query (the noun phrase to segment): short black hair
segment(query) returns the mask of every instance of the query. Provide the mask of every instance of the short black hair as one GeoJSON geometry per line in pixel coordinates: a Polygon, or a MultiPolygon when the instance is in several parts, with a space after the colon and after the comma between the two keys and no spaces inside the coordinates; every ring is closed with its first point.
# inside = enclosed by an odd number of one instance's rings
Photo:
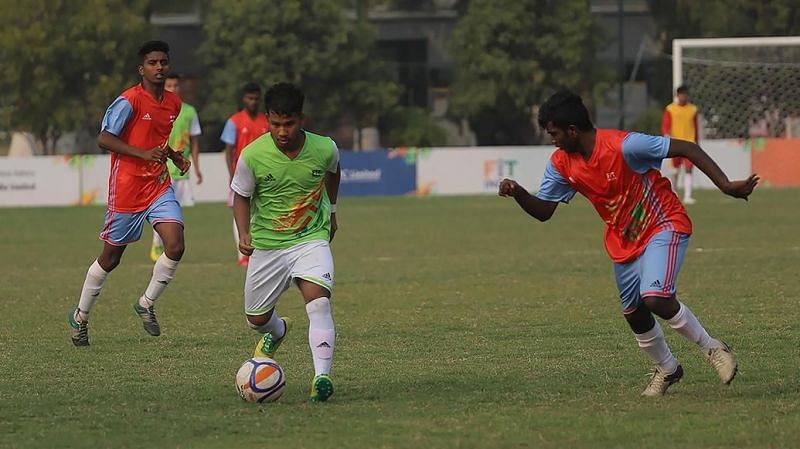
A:
{"type": "Polygon", "coordinates": [[[538,123],[541,128],[546,128],[547,124],[551,122],[555,126],[562,129],[567,129],[572,124],[582,131],[588,131],[593,129],[594,127],[589,117],[589,113],[580,96],[568,90],[559,90],[548,98],[539,108],[538,123]]]}
{"type": "Polygon", "coordinates": [[[294,85],[290,83],[282,82],[274,85],[265,93],[265,106],[267,113],[272,112],[285,116],[302,115],[304,99],[304,95],[302,91],[294,85]]]}
{"type": "Polygon", "coordinates": [[[176,73],[169,73],[166,77],[166,79],[175,79],[180,80],[183,78],[180,74],[176,73]]]}
{"type": "Polygon", "coordinates": [[[169,46],[166,42],[158,40],[152,40],[143,44],[140,48],[138,52],[138,56],[142,59],[148,54],[155,51],[163,52],[169,55],[170,50],[169,46]]]}
{"type": "Polygon", "coordinates": [[[242,95],[244,95],[254,93],[261,93],[261,88],[260,84],[254,81],[252,81],[245,84],[242,89],[242,95]]]}
{"type": "Polygon", "coordinates": [[[688,94],[689,92],[689,86],[685,84],[682,84],[684,85],[680,85],[676,90],[677,95],[678,94],[682,94],[683,93],[688,94]]]}

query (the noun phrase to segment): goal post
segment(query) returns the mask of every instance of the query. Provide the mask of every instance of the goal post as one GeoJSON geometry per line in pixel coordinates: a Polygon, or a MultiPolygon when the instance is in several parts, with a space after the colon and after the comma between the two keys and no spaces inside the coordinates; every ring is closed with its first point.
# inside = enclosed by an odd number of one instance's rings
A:
{"type": "Polygon", "coordinates": [[[673,91],[682,84],[690,85],[690,100],[697,105],[703,120],[701,126],[707,138],[796,137],[800,114],[800,36],[721,38],[675,39],[672,44],[673,76],[673,91]]]}

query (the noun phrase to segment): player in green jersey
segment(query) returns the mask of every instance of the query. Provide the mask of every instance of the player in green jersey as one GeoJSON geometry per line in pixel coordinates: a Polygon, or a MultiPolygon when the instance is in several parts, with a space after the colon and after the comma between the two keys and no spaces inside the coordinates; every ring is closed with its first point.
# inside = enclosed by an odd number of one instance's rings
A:
{"type": "MultiPolygon", "coordinates": [[[[188,103],[182,101],[180,113],[173,123],[173,127],[169,139],[169,146],[178,152],[182,152],[184,159],[191,158],[198,184],[202,183],[203,179],[199,163],[199,137],[202,131],[200,126],[199,119],[196,109],[188,103]]],[[[180,169],[169,159],[167,164],[176,198],[182,207],[189,207],[195,205],[188,172],[182,174],[180,169]]],[[[165,82],[165,90],[172,92],[181,96],[180,87],[181,77],[176,74],[169,74],[165,82]]],[[[153,232],[153,241],[150,253],[151,259],[155,262],[163,251],[163,244],[158,233],[153,232]]]]}
{"type": "Polygon", "coordinates": [[[293,284],[298,287],[305,301],[309,324],[308,339],[315,371],[311,384],[310,401],[325,402],[333,393],[333,384],[330,376],[335,340],[335,331],[330,302],[334,276],[333,260],[329,244],[337,229],[336,206],[340,177],[338,148],[332,139],[302,130],[304,94],[290,83],[278,83],[265,93],[265,103],[271,131],[259,137],[245,148],[238,160],[231,187],[234,192],[234,216],[240,237],[239,250],[250,257],[244,291],[245,312],[249,326],[262,335],[256,347],[254,357],[273,357],[291,326],[290,321],[276,312],[276,305],[280,296],[293,284]]]}

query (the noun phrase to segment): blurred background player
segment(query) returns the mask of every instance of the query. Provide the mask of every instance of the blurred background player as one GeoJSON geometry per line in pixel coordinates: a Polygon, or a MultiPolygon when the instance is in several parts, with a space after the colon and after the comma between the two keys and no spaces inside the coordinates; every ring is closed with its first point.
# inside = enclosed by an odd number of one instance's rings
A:
{"type": "MultiPolygon", "coordinates": [[[[169,145],[174,151],[182,153],[185,159],[191,158],[198,185],[202,183],[203,179],[199,164],[199,137],[202,133],[197,110],[183,99],[180,85],[181,77],[176,74],[169,74],[166,79],[164,89],[178,95],[182,101],[180,113],[173,123],[173,127],[169,139],[169,145]]],[[[167,160],[167,165],[175,195],[181,207],[189,207],[194,205],[194,201],[189,172],[181,173],[180,169],[171,160],[167,160]]],[[[163,252],[163,243],[157,232],[153,232],[153,242],[150,253],[151,258],[154,263],[163,252]]]]}
{"type": "Polygon", "coordinates": [[[273,357],[290,328],[290,322],[277,314],[276,305],[279,298],[294,282],[304,298],[309,324],[308,340],[316,373],[311,383],[310,398],[312,402],[326,401],[333,393],[333,385],[330,375],[336,336],[330,302],[334,276],[333,260],[329,244],[337,231],[336,206],[340,177],[338,148],[332,139],[302,130],[304,94],[289,83],[279,83],[270,88],[265,95],[265,102],[272,132],[257,139],[244,150],[238,161],[231,187],[234,192],[234,215],[240,238],[239,250],[250,257],[244,289],[245,315],[250,328],[263,334],[256,347],[254,357],[273,357]]]}
{"type": "MultiPolygon", "coordinates": [[[[698,110],[697,106],[689,102],[689,88],[685,84],[676,88],[676,101],[666,106],[662,118],[662,135],[699,144],[698,110]]],[[[692,195],[693,182],[692,175],[693,164],[689,159],[682,157],[675,157],[671,159],[674,172],[669,176],[673,190],[677,191],[679,174],[683,174],[683,203],[692,205],[696,202],[692,195]]]]}
{"type": "Polygon", "coordinates": [[[172,151],[168,144],[173,122],[180,112],[181,102],[177,95],[163,90],[169,67],[169,46],[163,41],[149,41],[140,48],[138,71],[142,81],[125,91],[109,106],[102,121],[100,134],[97,139],[98,146],[111,152],[108,203],[104,226],[99,236],[104,242],[102,252],[89,268],[81,291],[78,307],[67,316],[74,346],[88,346],[88,317],[108,274],[117,267],[128,244],[137,241],[141,236],[144,220],[148,220],[164,241],[164,252],[155,263],[150,281],[145,291],[133,305],[134,310],[142,320],[145,331],[154,336],[161,335],[154,309],[154,303],[172,279],[184,251],[183,221],[180,206],[175,198],[165,161],[169,157],[185,174],[191,164],[181,153],[172,151]]]}
{"type": "Polygon", "coordinates": [[[664,137],[607,129],[595,129],[580,96],[568,91],[560,91],[551,96],[540,108],[538,121],[557,147],[546,167],[539,191],[534,197],[513,180],[504,179],[499,186],[500,196],[512,196],[523,210],[541,222],[550,219],[560,202],[568,203],[578,191],[590,201],[606,224],[605,247],[612,260],[624,315],[640,347],[655,365],[648,385],[641,395],[660,396],[683,377],[683,369],[668,347],[663,332],[654,315],[663,319],[676,331],[701,350],[724,384],[729,384],[736,374],[738,365],[733,354],[726,344],[710,336],[690,309],[676,298],[676,283],[693,227],[684,207],[659,171],[663,158],[680,156],[688,158],[706,174],[722,192],[735,198],[747,199],[759,181],[755,174],[743,181],[730,181],[714,161],[696,143],[664,137]]]}
{"type": "MultiPolygon", "coordinates": [[[[259,105],[261,97],[261,88],[259,84],[254,82],[249,82],[243,87],[241,100],[242,109],[227,120],[221,135],[220,139],[225,145],[224,151],[231,181],[236,169],[238,159],[243,149],[254,140],[269,131],[269,124],[265,114],[259,111],[259,105]]],[[[239,243],[239,235],[235,221],[233,227],[234,238],[237,248],[239,266],[246,266],[249,258],[238,251],[239,243]]],[[[229,193],[228,206],[233,208],[233,189],[229,193]]]]}

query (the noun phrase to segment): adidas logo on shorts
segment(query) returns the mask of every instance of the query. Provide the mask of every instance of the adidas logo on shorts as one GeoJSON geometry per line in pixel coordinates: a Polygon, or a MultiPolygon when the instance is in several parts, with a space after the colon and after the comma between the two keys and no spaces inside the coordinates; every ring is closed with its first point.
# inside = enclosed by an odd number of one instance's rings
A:
{"type": "Polygon", "coordinates": [[[329,281],[332,281],[332,277],[330,273],[326,273],[321,277],[329,281]]]}

